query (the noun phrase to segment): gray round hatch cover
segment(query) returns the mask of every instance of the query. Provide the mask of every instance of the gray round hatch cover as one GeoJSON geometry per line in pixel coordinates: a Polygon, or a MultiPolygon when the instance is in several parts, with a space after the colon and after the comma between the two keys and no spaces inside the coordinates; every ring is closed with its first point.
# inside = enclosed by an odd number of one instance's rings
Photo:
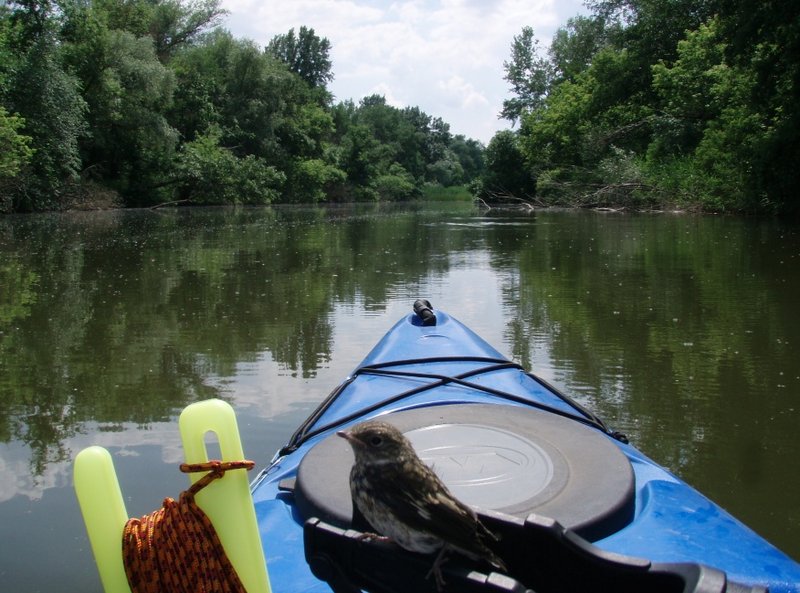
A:
{"type": "MultiPolygon", "coordinates": [[[[618,530],[630,521],[634,508],[634,478],[630,463],[615,442],[601,432],[569,419],[534,409],[517,406],[482,404],[457,404],[415,409],[383,415],[380,419],[394,424],[409,438],[418,454],[439,476],[459,500],[479,509],[489,509],[524,518],[531,513],[549,516],[588,539],[597,540],[618,530]]],[[[344,439],[331,435],[312,448],[299,465],[295,492],[298,509],[304,517],[315,516],[342,527],[349,527],[353,519],[353,506],[350,496],[348,478],[354,455],[344,439]]]]}

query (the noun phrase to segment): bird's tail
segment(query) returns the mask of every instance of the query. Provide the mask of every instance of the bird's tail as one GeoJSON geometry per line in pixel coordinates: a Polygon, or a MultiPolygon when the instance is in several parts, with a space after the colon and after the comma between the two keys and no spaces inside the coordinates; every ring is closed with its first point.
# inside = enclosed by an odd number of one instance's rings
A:
{"type": "Polygon", "coordinates": [[[497,568],[505,572],[507,570],[506,566],[502,560],[489,546],[486,542],[497,542],[501,540],[501,537],[487,528],[478,520],[479,530],[478,537],[481,549],[483,548],[484,559],[497,568]]]}

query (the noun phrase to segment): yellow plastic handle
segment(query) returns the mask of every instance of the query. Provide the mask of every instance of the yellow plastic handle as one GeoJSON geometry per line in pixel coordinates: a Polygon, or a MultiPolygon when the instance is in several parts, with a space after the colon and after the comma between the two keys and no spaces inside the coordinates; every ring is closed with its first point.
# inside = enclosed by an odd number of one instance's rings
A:
{"type": "Polygon", "coordinates": [[[98,446],[90,446],[77,455],[74,466],[74,485],[101,580],[105,593],[131,593],[125,572],[122,555],[122,535],[128,517],[111,456],[107,450],[98,446]]]}
{"type": "MultiPolygon", "coordinates": [[[[271,593],[252,497],[250,492],[248,475],[245,470],[231,470],[223,478],[214,481],[197,494],[196,501],[212,522],[229,559],[248,593],[271,593]]],[[[219,444],[222,461],[234,461],[244,459],[235,413],[229,404],[220,400],[213,399],[192,404],[182,411],[179,422],[186,463],[202,463],[209,460],[205,441],[206,433],[214,433],[219,444]]],[[[199,473],[190,475],[191,482],[198,481],[204,474],[199,473]]]]}

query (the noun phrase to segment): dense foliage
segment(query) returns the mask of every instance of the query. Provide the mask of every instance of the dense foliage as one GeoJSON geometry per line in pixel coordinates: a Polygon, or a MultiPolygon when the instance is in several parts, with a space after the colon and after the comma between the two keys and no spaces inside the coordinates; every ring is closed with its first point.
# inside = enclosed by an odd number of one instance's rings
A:
{"type": "Polygon", "coordinates": [[[264,48],[219,27],[225,15],[218,0],[17,0],[0,3],[0,212],[114,205],[145,206],[167,202],[252,204],[365,200],[404,200],[422,195],[444,195],[432,189],[469,186],[485,200],[512,197],[548,205],[654,207],[674,206],[715,211],[797,213],[800,149],[800,3],[786,0],[588,0],[589,14],[570,19],[544,52],[529,25],[512,39],[510,58],[502,64],[511,92],[499,115],[518,127],[498,133],[487,145],[450,133],[449,124],[414,107],[396,108],[379,95],[335,103],[326,85],[334,79],[330,42],[305,26],[274,37],[264,48]]]}
{"type": "Polygon", "coordinates": [[[18,0],[0,4],[0,211],[25,211],[99,205],[147,206],[166,202],[227,203],[316,202],[326,200],[402,200],[421,195],[427,187],[464,186],[482,173],[482,144],[450,133],[448,124],[415,108],[396,109],[379,96],[334,105],[326,86],[333,78],[329,41],[305,26],[273,38],[265,49],[248,40],[237,39],[219,26],[225,14],[218,0],[18,0]]]}
{"type": "MultiPolygon", "coordinates": [[[[490,144],[519,155],[536,190],[526,187],[520,190],[547,204],[653,207],[668,204],[717,211],[797,213],[800,149],[800,2],[784,0],[766,3],[756,0],[589,0],[590,15],[573,18],[555,36],[546,57],[540,54],[531,27],[524,27],[511,46],[511,59],[504,65],[512,96],[504,105],[502,116],[521,125],[511,138],[503,131],[490,144]]],[[[482,181],[484,193],[501,192],[519,186],[519,172],[487,154],[487,172],[482,181]]]]}

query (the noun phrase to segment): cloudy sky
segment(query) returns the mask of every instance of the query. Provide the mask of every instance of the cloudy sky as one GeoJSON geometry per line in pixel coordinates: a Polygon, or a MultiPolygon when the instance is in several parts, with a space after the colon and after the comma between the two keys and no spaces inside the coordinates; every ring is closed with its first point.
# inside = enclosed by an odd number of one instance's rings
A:
{"type": "Polygon", "coordinates": [[[390,104],[398,107],[417,106],[429,115],[440,117],[451,126],[451,131],[487,143],[495,132],[511,124],[497,117],[504,99],[509,97],[502,64],[510,55],[510,45],[523,26],[530,25],[544,48],[548,47],[553,33],[571,17],[586,11],[580,0],[224,0],[222,4],[230,13],[223,25],[236,36],[251,39],[264,46],[273,36],[304,25],[313,28],[318,36],[329,38],[335,79],[329,86],[337,100],[358,99],[375,93],[384,95],[390,104]]]}

